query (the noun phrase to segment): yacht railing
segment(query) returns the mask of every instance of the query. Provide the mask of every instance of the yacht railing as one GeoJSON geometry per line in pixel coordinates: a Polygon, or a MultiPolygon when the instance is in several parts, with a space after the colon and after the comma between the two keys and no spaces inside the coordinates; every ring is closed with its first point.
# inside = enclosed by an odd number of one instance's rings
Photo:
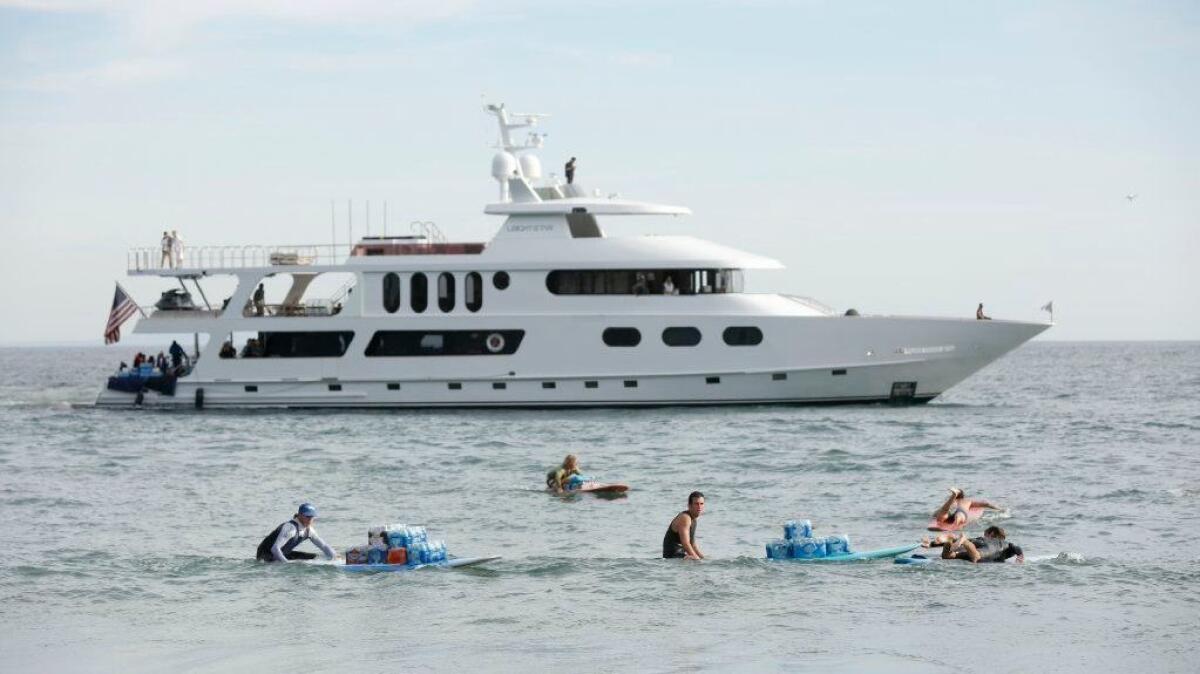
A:
{"type": "Polygon", "coordinates": [[[238,246],[212,246],[184,247],[177,258],[163,253],[160,247],[142,247],[130,249],[127,253],[127,270],[133,272],[180,270],[203,270],[287,266],[331,265],[343,264],[350,255],[351,245],[318,244],[314,245],[289,245],[267,246],[254,245],[238,246]]]}

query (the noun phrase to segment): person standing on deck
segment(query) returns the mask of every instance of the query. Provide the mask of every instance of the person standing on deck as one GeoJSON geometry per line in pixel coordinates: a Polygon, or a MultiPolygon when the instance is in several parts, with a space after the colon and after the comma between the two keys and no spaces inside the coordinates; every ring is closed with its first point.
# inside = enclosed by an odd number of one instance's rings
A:
{"type": "Polygon", "coordinates": [[[164,231],[161,241],[161,249],[160,268],[174,268],[173,245],[173,241],[168,231],[164,231]]]}
{"type": "Polygon", "coordinates": [[[573,184],[576,165],[576,157],[572,157],[565,165],[564,169],[567,182],[568,185],[573,184]]]}
{"type": "Polygon", "coordinates": [[[670,524],[663,538],[663,558],[705,559],[696,543],[696,526],[697,520],[704,510],[705,504],[704,495],[698,491],[693,491],[688,498],[688,509],[677,514],[670,524]]]}
{"type": "Polygon", "coordinates": [[[170,238],[171,240],[171,251],[174,262],[174,268],[178,268],[182,267],[183,261],[183,243],[176,230],[172,230],[170,238]]]}

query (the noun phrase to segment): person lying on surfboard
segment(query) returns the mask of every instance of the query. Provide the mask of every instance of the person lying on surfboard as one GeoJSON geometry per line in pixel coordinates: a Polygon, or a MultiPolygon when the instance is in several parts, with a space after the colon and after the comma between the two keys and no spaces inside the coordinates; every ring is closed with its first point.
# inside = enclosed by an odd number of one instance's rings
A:
{"type": "Polygon", "coordinates": [[[941,524],[959,529],[969,522],[971,508],[978,508],[998,510],[1001,508],[981,499],[967,499],[962,489],[954,487],[950,490],[950,496],[934,514],[934,520],[941,524]]]}
{"type": "Polygon", "coordinates": [[[997,526],[990,526],[985,531],[983,536],[969,539],[964,534],[941,534],[933,539],[923,538],[921,545],[926,548],[942,547],[941,559],[957,559],[974,563],[1003,562],[1014,556],[1019,564],[1024,562],[1023,550],[1018,546],[1007,541],[1005,531],[997,526]]]}
{"type": "Polygon", "coordinates": [[[578,465],[578,460],[576,455],[572,454],[568,454],[564,459],[560,466],[548,472],[546,482],[547,486],[556,493],[562,493],[569,488],[568,483],[572,475],[582,475],[578,465]]]}

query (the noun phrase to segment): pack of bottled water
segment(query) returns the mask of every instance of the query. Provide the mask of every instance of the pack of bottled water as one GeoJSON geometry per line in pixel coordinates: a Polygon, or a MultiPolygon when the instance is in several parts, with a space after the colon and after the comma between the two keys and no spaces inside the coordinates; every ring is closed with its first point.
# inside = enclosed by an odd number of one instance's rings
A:
{"type": "Polygon", "coordinates": [[[417,525],[392,524],[372,526],[368,530],[368,544],[364,546],[354,546],[347,550],[345,557],[347,564],[387,564],[403,558],[405,563],[411,566],[436,563],[447,561],[449,557],[445,542],[440,540],[430,541],[425,527],[417,525]],[[401,555],[395,551],[405,551],[401,555]]]}
{"type": "Polygon", "coordinates": [[[819,537],[814,535],[812,524],[809,520],[790,520],[784,523],[784,539],[771,541],[766,544],[768,559],[809,559],[848,554],[852,552],[848,536],[838,535],[819,537]]]}

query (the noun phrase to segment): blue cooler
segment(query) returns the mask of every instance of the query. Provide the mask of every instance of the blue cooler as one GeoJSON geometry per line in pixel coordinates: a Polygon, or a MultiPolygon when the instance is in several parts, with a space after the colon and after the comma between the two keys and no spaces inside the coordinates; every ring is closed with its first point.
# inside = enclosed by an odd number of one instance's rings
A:
{"type": "Polygon", "coordinates": [[[784,523],[784,538],[787,540],[795,540],[798,536],[798,526],[797,521],[791,520],[784,523]]]}
{"type": "Polygon", "coordinates": [[[804,559],[823,558],[827,556],[827,551],[825,540],[808,537],[803,537],[792,542],[791,549],[791,558],[804,559]]]}

